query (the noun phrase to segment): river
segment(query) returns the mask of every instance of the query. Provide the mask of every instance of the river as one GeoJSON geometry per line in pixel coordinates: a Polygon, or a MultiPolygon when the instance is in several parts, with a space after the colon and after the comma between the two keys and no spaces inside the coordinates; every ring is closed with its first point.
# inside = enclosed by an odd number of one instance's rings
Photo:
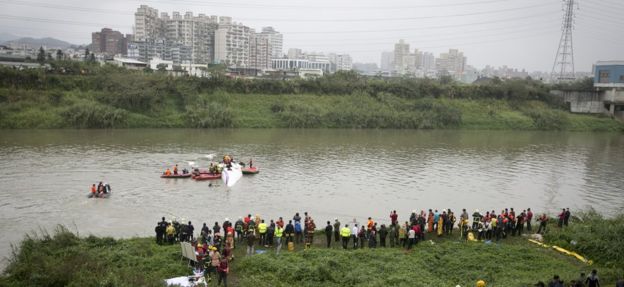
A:
{"type": "Polygon", "coordinates": [[[140,129],[133,130],[0,130],[0,231],[0,267],[5,266],[12,247],[26,234],[44,229],[52,231],[57,224],[63,224],[83,235],[93,234],[120,237],[152,235],[156,222],[163,216],[190,219],[198,230],[205,221],[209,226],[228,217],[233,220],[248,213],[261,215],[265,218],[290,217],[296,212],[308,211],[315,219],[319,228],[337,216],[343,223],[356,217],[361,223],[368,216],[387,222],[390,210],[397,209],[401,221],[412,210],[435,208],[498,210],[507,206],[520,210],[530,207],[537,212],[556,212],[565,206],[574,211],[591,207],[606,215],[620,212],[624,206],[624,135],[615,133],[586,133],[483,131],[339,130],[295,130],[273,129],[232,130],[140,129]],[[228,189],[216,181],[214,186],[188,179],[161,179],[158,174],[177,162],[182,168],[191,160],[204,167],[209,163],[206,154],[217,154],[217,159],[225,153],[231,154],[238,160],[248,161],[251,157],[261,173],[243,178],[233,187],[228,189]],[[100,181],[109,182],[113,192],[109,199],[86,199],[90,185],[100,181]]]}

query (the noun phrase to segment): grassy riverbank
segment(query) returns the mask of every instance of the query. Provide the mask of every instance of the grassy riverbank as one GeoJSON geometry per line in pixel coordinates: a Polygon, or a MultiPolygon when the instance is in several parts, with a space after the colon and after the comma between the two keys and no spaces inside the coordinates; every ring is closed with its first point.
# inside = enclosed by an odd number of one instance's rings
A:
{"type": "MultiPolygon", "coordinates": [[[[580,272],[588,273],[594,268],[598,269],[604,285],[608,286],[624,275],[624,267],[621,263],[623,253],[621,241],[617,236],[624,231],[624,217],[620,216],[614,219],[605,219],[592,213],[581,217],[582,221],[573,221],[568,229],[560,230],[553,227],[546,238],[564,246],[569,239],[579,242],[568,249],[581,252],[596,263],[590,266],[571,257],[530,243],[523,237],[510,237],[497,244],[486,244],[482,242],[460,242],[457,235],[440,238],[429,236],[432,241],[421,242],[410,251],[394,248],[343,250],[335,243],[330,250],[324,247],[325,237],[319,234],[311,250],[288,252],[284,248],[279,256],[274,255],[271,249],[265,254],[245,258],[243,245],[235,250],[236,259],[232,263],[230,282],[235,286],[365,286],[396,285],[415,286],[471,286],[479,279],[485,279],[492,286],[529,286],[538,281],[546,281],[557,273],[567,282],[578,277],[580,272]],[[586,229],[591,229],[594,233],[586,234],[586,229]]],[[[1,286],[160,286],[162,279],[190,274],[190,270],[180,259],[180,245],[158,246],[152,238],[117,239],[92,237],[80,238],[65,229],[60,228],[53,236],[43,235],[25,238],[4,274],[0,278],[1,286]]]]}
{"type": "Polygon", "coordinates": [[[387,128],[410,129],[458,129],[620,131],[624,130],[624,124],[607,117],[571,114],[564,111],[560,102],[547,93],[551,87],[537,81],[527,80],[494,81],[478,85],[469,85],[445,80],[368,78],[352,73],[339,73],[321,78],[308,80],[236,80],[218,77],[208,79],[187,77],[174,78],[158,72],[149,73],[123,70],[115,67],[84,66],[73,68],[59,64],[49,71],[18,71],[0,67],[0,128],[183,128],[387,128]]]}

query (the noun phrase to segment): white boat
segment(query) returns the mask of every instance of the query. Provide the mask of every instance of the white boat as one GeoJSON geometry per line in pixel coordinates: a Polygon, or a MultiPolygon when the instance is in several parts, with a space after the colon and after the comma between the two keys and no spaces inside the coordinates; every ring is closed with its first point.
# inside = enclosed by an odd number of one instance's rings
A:
{"type": "Polygon", "coordinates": [[[224,165],[223,168],[221,175],[222,179],[226,186],[230,187],[234,186],[239,179],[242,178],[242,171],[241,166],[237,163],[231,163],[231,168],[229,168],[224,165]]]}

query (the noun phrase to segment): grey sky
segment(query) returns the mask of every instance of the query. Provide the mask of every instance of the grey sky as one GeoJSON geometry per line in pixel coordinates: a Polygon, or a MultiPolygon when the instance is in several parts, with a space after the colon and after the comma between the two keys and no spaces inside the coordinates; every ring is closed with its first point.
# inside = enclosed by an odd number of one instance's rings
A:
{"type": "MultiPolygon", "coordinates": [[[[263,26],[272,26],[284,34],[284,52],[291,48],[300,48],[306,51],[350,53],[356,62],[379,62],[381,51],[391,51],[395,42],[402,38],[411,44],[410,49],[433,52],[437,55],[451,48],[460,48],[468,59],[468,64],[480,68],[489,65],[497,66],[506,65],[531,71],[551,71],[561,32],[562,5],[560,0],[390,0],[386,1],[364,0],[273,0],[269,1],[249,0],[217,0],[211,1],[189,0],[110,0],[106,1],[70,0],[0,0],[0,32],[8,32],[16,35],[37,37],[48,36],[75,43],[90,43],[90,34],[105,26],[132,34],[133,14],[140,4],[146,4],[164,12],[179,11],[232,17],[237,21],[258,30],[263,26]]],[[[592,63],[598,60],[624,59],[624,0],[580,0],[574,34],[575,66],[577,71],[590,71],[592,63]]]]}

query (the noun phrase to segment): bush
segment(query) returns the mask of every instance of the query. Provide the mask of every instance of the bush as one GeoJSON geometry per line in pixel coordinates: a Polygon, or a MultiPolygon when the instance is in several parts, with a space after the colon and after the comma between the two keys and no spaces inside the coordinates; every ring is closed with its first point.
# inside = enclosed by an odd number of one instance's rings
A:
{"type": "Polygon", "coordinates": [[[62,115],[66,122],[71,126],[77,128],[109,128],[122,127],[126,126],[128,114],[127,111],[96,103],[80,103],[72,106],[63,112],[62,115]]]}
{"type": "Polygon", "coordinates": [[[528,109],[522,111],[533,120],[534,127],[540,130],[565,130],[569,125],[569,121],[567,113],[560,111],[556,110],[534,109],[528,109]]]}
{"type": "Polygon", "coordinates": [[[186,119],[191,127],[200,128],[217,128],[232,127],[233,123],[233,115],[227,107],[217,102],[207,102],[203,100],[195,105],[189,105],[186,109],[186,119]]]}
{"type": "Polygon", "coordinates": [[[551,227],[545,237],[546,241],[552,244],[571,250],[575,251],[602,265],[623,269],[622,261],[624,263],[624,236],[624,214],[617,215],[613,218],[605,218],[593,210],[579,214],[576,218],[572,218],[570,225],[561,229],[551,227]]]}

